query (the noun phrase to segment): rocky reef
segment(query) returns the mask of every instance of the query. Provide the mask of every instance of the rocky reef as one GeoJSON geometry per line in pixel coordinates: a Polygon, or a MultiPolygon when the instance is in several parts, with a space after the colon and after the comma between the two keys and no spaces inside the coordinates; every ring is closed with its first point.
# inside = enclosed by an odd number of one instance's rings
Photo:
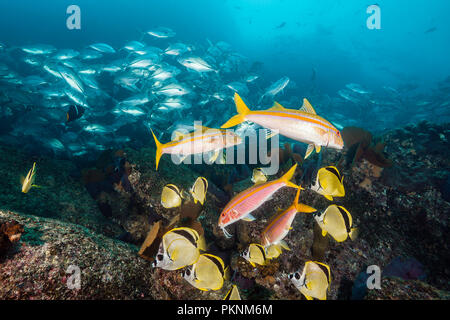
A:
{"type": "Polygon", "coordinates": [[[338,243],[328,236],[323,238],[311,214],[298,213],[285,240],[290,248],[264,266],[253,267],[239,255],[250,243],[259,242],[261,232],[278,208],[285,209],[293,202],[295,194],[294,188],[283,188],[253,214],[257,219],[251,222],[239,221],[228,228],[233,238],[227,239],[217,224],[220,212],[232,195],[250,186],[251,167],[220,165],[175,165],[164,155],[155,172],[155,149],[151,146],[138,150],[128,149],[107,151],[98,162],[82,170],[70,162],[51,159],[31,159],[16,150],[1,148],[8,156],[1,161],[0,168],[4,178],[0,180],[0,237],[0,282],[5,284],[0,290],[0,298],[25,299],[222,299],[232,283],[237,284],[243,299],[305,299],[286,277],[289,273],[302,269],[305,262],[312,259],[330,265],[332,277],[328,299],[443,299],[447,299],[450,288],[449,234],[450,124],[438,125],[422,122],[365,139],[364,145],[340,151],[326,149],[304,161],[296,155],[304,152],[300,143],[284,148],[279,176],[295,162],[300,163],[295,180],[305,186],[299,201],[322,211],[333,203],[344,206],[350,212],[359,231],[358,239],[338,243]],[[182,278],[180,272],[151,268],[151,257],[142,257],[137,253],[153,224],[160,220],[164,226],[179,214],[178,224],[198,222],[195,228],[204,233],[209,252],[220,256],[230,268],[231,281],[227,281],[221,290],[204,292],[193,287],[182,278]],[[330,201],[307,188],[305,177],[317,164],[337,166],[344,177],[346,196],[330,201]],[[189,198],[179,208],[165,209],[161,204],[161,191],[165,184],[172,183],[187,192],[198,176],[207,177],[209,185],[204,206],[194,205],[189,198]],[[380,289],[354,291],[369,265],[376,265],[384,272],[380,289]],[[37,165],[36,187],[26,194],[20,192],[20,175],[25,175],[35,160],[37,165]],[[71,264],[81,268],[82,284],[79,290],[67,289],[68,269],[71,264]]]}

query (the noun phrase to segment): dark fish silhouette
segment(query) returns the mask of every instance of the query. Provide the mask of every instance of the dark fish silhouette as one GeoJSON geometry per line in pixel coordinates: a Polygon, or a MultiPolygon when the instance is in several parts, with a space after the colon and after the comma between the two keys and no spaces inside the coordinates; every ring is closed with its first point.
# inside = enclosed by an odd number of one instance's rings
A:
{"type": "Polygon", "coordinates": [[[286,22],[282,22],[281,24],[276,27],[276,29],[278,29],[283,28],[286,24],[286,22]]]}

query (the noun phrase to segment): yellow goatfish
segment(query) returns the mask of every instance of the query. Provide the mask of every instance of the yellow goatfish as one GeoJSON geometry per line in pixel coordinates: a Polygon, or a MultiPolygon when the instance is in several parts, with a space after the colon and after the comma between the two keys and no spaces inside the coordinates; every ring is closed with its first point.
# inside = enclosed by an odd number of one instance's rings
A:
{"type": "Polygon", "coordinates": [[[234,98],[238,114],[227,121],[221,128],[229,128],[237,125],[245,121],[251,121],[259,125],[272,130],[278,130],[280,134],[300,142],[308,143],[308,147],[305,155],[305,159],[313,152],[314,148],[318,154],[322,146],[337,149],[342,149],[344,144],[340,132],[329,122],[323,118],[317,115],[314,109],[305,97],[302,108],[299,110],[285,108],[276,102],[272,108],[265,110],[259,110],[251,111],[245,104],[239,95],[235,93],[234,98]]]}
{"type": "Polygon", "coordinates": [[[36,163],[34,162],[32,169],[30,169],[26,177],[24,179],[23,177],[21,178],[22,188],[22,192],[24,193],[28,193],[29,190],[33,187],[40,187],[36,185],[34,185],[36,171],[35,170],[36,163]]]}
{"type": "Polygon", "coordinates": [[[156,154],[156,171],[162,154],[174,154],[179,156],[181,160],[190,155],[207,153],[212,152],[212,156],[208,159],[212,164],[217,158],[221,150],[241,143],[242,139],[232,132],[200,126],[194,126],[194,132],[183,134],[175,130],[175,139],[170,142],[163,144],[158,141],[152,129],[151,130],[157,147],[156,154]]]}

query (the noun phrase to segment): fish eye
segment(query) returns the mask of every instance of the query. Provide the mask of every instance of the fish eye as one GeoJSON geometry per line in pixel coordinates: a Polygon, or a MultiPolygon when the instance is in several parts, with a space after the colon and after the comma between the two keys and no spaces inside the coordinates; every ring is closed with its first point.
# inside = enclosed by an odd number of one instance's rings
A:
{"type": "Polygon", "coordinates": [[[297,271],[297,273],[295,273],[295,277],[298,281],[300,279],[300,275],[297,271]]]}
{"type": "Polygon", "coordinates": [[[163,260],[163,255],[162,254],[158,254],[157,257],[158,260],[161,261],[163,260]]]}
{"type": "Polygon", "coordinates": [[[293,278],[293,274],[289,274],[288,278],[289,276],[289,279],[291,279],[293,278]]]}
{"type": "Polygon", "coordinates": [[[191,273],[189,269],[187,269],[185,273],[186,273],[187,276],[190,276],[190,272],[191,273]]]}

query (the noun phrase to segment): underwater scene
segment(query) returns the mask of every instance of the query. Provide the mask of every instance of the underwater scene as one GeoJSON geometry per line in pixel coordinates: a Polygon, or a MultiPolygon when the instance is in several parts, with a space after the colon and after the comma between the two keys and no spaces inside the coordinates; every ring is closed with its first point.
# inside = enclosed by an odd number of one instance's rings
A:
{"type": "Polygon", "coordinates": [[[450,40],[449,1],[402,0],[369,2],[358,0],[164,0],[94,0],[0,1],[0,300],[306,300],[375,300],[448,300],[450,296],[450,40]]]}

